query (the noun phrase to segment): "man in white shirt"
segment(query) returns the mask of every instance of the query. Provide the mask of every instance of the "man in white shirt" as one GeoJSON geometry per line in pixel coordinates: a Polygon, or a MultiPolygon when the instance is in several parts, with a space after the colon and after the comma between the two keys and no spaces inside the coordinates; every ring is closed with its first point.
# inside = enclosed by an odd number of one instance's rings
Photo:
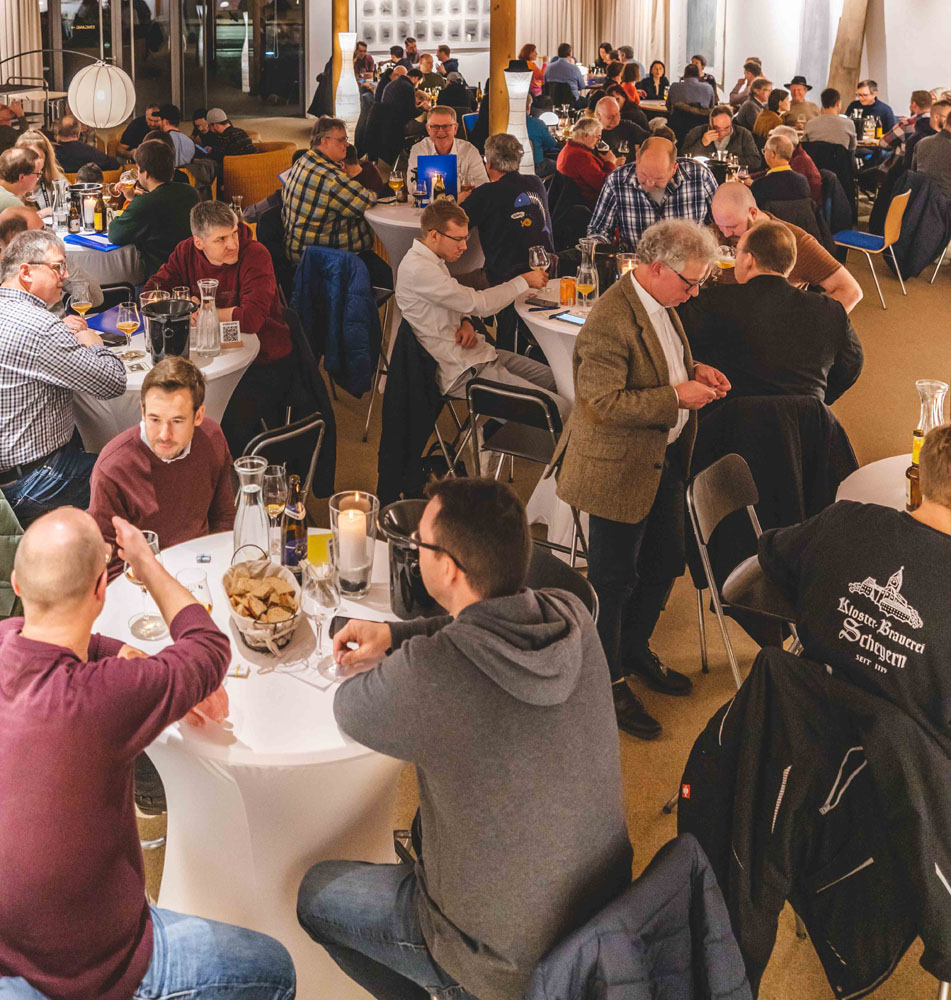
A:
{"type": "Polygon", "coordinates": [[[426,128],[428,137],[418,142],[411,148],[408,165],[410,176],[417,167],[418,157],[422,155],[455,155],[457,159],[457,179],[460,203],[467,196],[468,190],[487,183],[489,179],[485,166],[477,148],[467,141],[456,138],[458,123],[456,111],[450,107],[436,105],[428,112],[426,128]]]}
{"type": "Polygon", "coordinates": [[[421,219],[421,235],[405,255],[398,269],[395,294],[398,306],[423,347],[437,362],[437,383],[441,393],[462,398],[469,380],[477,376],[513,385],[546,391],[555,401],[563,418],[567,418],[571,404],[555,392],[555,382],[549,367],[533,360],[507,351],[498,351],[477,331],[467,317],[492,315],[502,310],[528,288],[544,288],[548,279],[544,272],[531,271],[485,290],[479,290],[460,284],[449,272],[447,264],[458,260],[466,250],[469,220],[462,208],[452,202],[441,199],[425,209],[421,219]]]}

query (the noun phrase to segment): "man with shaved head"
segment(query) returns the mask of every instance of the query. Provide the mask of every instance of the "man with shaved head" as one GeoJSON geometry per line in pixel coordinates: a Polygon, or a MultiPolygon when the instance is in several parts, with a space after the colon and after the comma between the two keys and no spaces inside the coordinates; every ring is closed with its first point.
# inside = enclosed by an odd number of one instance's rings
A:
{"type": "Polygon", "coordinates": [[[149,592],[169,626],[173,643],[150,656],[91,630],[105,603],[109,551],[93,518],[71,506],[37,518],[19,542],[11,584],[23,603],[24,616],[0,622],[0,800],[6,805],[0,812],[0,972],[4,996],[126,1000],[133,996],[184,995],[197,998],[219,996],[222,981],[236,1000],[265,996],[287,1000],[295,994],[291,958],[278,942],[253,932],[149,906],[132,799],[133,759],[166,727],[182,719],[217,724],[227,715],[227,699],[220,687],[230,660],[230,645],[202,605],[161,566],[139,529],[115,517],[117,551],[149,592]]]}
{"type": "MultiPolygon", "coordinates": [[[[785,223],[795,238],[797,251],[795,264],[788,277],[790,283],[800,288],[819,287],[829,296],[840,302],[848,314],[862,298],[862,291],[858,283],[846,268],[826,251],[816,239],[802,229],[790,223],[785,223]]],[[[712,202],[713,228],[719,244],[736,246],[741,236],[760,220],[774,218],[768,213],[758,208],[749,189],[739,182],[728,182],[718,188],[712,202]]],[[[724,269],[718,275],[718,284],[734,282],[735,276],[731,269],[724,269]]]]}
{"type": "Polygon", "coordinates": [[[645,231],[657,221],[678,218],[705,224],[711,221],[710,207],[717,184],[711,171],[698,161],[687,158],[677,159],[675,144],[667,139],[654,136],[644,141],[639,148],[635,161],[613,171],[605,180],[588,229],[588,235],[602,242],[614,243],[616,238],[624,251],[633,251],[645,231]]]}

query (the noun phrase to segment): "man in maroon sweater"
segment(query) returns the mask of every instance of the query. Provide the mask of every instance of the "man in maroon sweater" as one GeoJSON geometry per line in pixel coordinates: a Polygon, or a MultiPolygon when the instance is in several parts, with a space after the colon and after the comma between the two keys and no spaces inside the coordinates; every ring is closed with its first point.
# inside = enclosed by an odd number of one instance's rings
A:
{"type": "Polygon", "coordinates": [[[162,730],[198,707],[214,723],[227,716],[227,700],[220,688],[230,660],[230,644],[201,605],[159,564],[140,531],[118,517],[114,525],[120,554],[148,590],[168,624],[173,642],[152,657],[90,631],[106,600],[108,550],[93,519],[76,508],[61,508],[34,521],[20,542],[11,581],[24,606],[24,617],[0,622],[0,884],[0,972],[3,997],[35,996],[34,989],[52,1000],[129,1000],[134,996],[220,997],[220,983],[233,984],[229,998],[288,1000],[296,992],[293,965],[284,947],[262,934],[150,907],[147,900],[132,798],[132,761],[162,730]]]}
{"type": "Polygon", "coordinates": [[[156,288],[170,291],[177,286],[189,286],[197,302],[199,279],[211,278],[219,281],[216,298],[219,319],[239,321],[242,332],[256,334],[260,340],[259,353],[236,387],[222,420],[222,429],[233,454],[240,454],[249,440],[261,431],[261,418],[271,427],[284,423],[285,408],[293,371],[292,346],[289,328],[284,319],[271,257],[265,247],[254,240],[248,227],[239,221],[234,212],[222,202],[204,201],[194,206],[190,215],[192,237],[178,244],[168,261],[149,279],[144,290],[156,288]]]}
{"type": "MultiPolygon", "coordinates": [[[[119,434],[100,452],[90,479],[90,511],[107,543],[114,543],[113,517],[118,515],[144,530],[156,531],[162,549],[210,533],[232,530],[235,512],[231,474],[232,458],[221,428],[204,413],[205,381],[199,369],[188,360],[172,355],[153,367],[145,377],[141,390],[142,423],[119,434]]],[[[122,571],[122,560],[114,553],[108,569],[110,581],[122,571]]]]}

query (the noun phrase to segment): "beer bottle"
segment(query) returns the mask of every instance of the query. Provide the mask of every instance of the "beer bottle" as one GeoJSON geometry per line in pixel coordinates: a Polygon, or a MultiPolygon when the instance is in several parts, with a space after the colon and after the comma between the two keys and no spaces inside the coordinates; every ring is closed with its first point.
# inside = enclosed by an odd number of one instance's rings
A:
{"type": "Polygon", "coordinates": [[[300,562],[307,556],[307,542],[306,513],[299,476],[295,474],[290,476],[287,499],[284,511],[284,520],[282,532],[282,562],[299,578],[301,571],[300,562]]]}
{"type": "Polygon", "coordinates": [[[96,233],[101,234],[105,234],[107,230],[107,215],[105,202],[101,189],[94,206],[93,217],[93,227],[96,233]]]}
{"type": "Polygon", "coordinates": [[[443,176],[440,172],[436,172],[433,177],[432,184],[432,189],[431,200],[434,202],[438,200],[447,198],[446,188],[443,176]]]}
{"type": "Polygon", "coordinates": [[[79,233],[81,230],[81,220],[79,211],[76,202],[71,199],[68,215],[67,227],[69,233],[79,233]]]}
{"type": "Polygon", "coordinates": [[[875,138],[880,140],[883,136],[883,124],[881,118],[877,115],[875,118],[875,138]]]}
{"type": "Polygon", "coordinates": [[[919,456],[924,439],[924,435],[921,429],[916,429],[913,436],[912,458],[911,464],[906,470],[906,511],[911,512],[917,509],[922,502],[919,473],[919,456]]]}

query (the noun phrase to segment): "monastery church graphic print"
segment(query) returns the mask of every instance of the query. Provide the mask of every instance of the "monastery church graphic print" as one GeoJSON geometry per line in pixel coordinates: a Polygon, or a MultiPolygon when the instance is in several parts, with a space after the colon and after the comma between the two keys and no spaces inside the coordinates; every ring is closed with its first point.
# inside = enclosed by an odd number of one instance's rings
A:
{"type": "Polygon", "coordinates": [[[916,629],[923,627],[923,622],[917,610],[907,602],[900,592],[903,582],[903,565],[890,577],[884,587],[872,578],[868,577],[860,583],[849,583],[849,593],[857,593],[867,597],[877,606],[884,616],[907,624],[916,629]]]}

